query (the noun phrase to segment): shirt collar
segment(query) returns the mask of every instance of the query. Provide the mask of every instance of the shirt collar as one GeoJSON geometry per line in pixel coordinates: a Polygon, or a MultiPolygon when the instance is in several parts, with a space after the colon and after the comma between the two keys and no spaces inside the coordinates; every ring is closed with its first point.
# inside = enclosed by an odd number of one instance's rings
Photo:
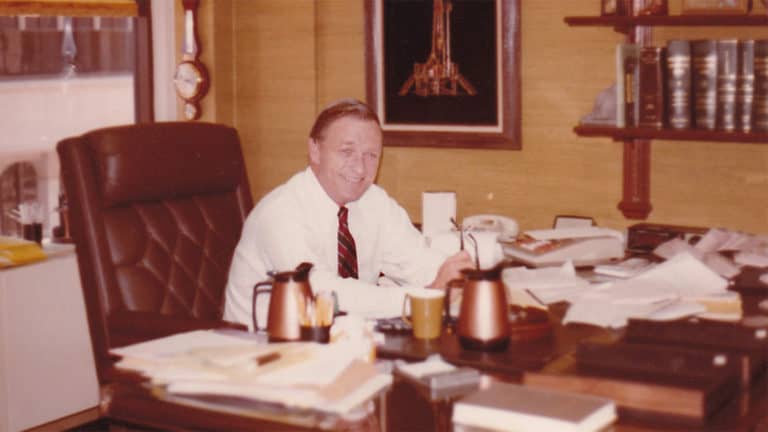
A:
{"type": "MultiPolygon", "coordinates": [[[[312,169],[308,166],[305,171],[309,186],[307,190],[309,191],[309,199],[312,199],[323,212],[328,211],[336,215],[340,207],[327,193],[318,180],[312,169]]],[[[351,213],[369,193],[372,186],[371,185],[358,200],[347,203],[345,205],[351,213]]]]}

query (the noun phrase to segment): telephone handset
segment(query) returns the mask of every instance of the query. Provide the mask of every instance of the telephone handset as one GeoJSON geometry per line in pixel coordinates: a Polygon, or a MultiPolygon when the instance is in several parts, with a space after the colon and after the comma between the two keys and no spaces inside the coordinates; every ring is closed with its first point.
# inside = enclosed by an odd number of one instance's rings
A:
{"type": "Polygon", "coordinates": [[[519,229],[518,222],[514,219],[506,216],[487,214],[479,214],[465,217],[462,222],[463,229],[469,231],[475,230],[488,231],[498,231],[503,237],[513,237],[517,236],[519,229]]]}

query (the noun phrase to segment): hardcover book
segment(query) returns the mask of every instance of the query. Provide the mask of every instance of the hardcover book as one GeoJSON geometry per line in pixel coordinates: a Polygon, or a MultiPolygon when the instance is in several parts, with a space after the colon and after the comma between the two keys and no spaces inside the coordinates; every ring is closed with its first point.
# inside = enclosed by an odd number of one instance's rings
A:
{"type": "Polygon", "coordinates": [[[667,85],[668,115],[668,121],[671,128],[676,129],[686,129],[691,127],[691,61],[690,44],[688,40],[678,40],[668,40],[667,47],[667,55],[666,59],[667,71],[666,79],[667,85]]]}
{"type": "Polygon", "coordinates": [[[664,89],[663,66],[664,49],[660,47],[640,47],[638,67],[638,98],[636,106],[638,126],[643,127],[655,128],[659,129],[663,127],[664,115],[664,89]]]}
{"type": "Polygon", "coordinates": [[[755,79],[754,94],[753,119],[752,123],[754,131],[768,132],[768,39],[756,40],[754,44],[754,71],[755,79]]]}
{"type": "Polygon", "coordinates": [[[754,40],[741,40],[738,44],[738,67],[737,82],[736,105],[736,117],[738,129],[747,133],[752,130],[752,111],[753,107],[755,78],[754,71],[754,40]]]}
{"type": "Polygon", "coordinates": [[[609,399],[576,393],[538,388],[506,383],[493,383],[490,387],[463,398],[454,404],[452,421],[460,430],[461,426],[478,427],[498,431],[548,431],[577,432],[598,431],[613,423],[616,418],[616,410],[614,402],[609,399]]]}
{"type": "Polygon", "coordinates": [[[715,40],[695,40],[691,42],[692,76],[694,108],[694,121],[696,129],[713,130],[716,128],[717,86],[717,44],[715,40]]]}
{"type": "Polygon", "coordinates": [[[736,101],[738,66],[738,39],[724,39],[717,41],[717,98],[716,121],[717,129],[732,133],[736,128],[736,101]]]}
{"type": "Polygon", "coordinates": [[[635,115],[635,104],[637,88],[635,84],[636,80],[635,74],[639,58],[639,46],[635,44],[618,44],[616,50],[616,90],[617,106],[616,127],[629,127],[636,126],[635,115]]]}

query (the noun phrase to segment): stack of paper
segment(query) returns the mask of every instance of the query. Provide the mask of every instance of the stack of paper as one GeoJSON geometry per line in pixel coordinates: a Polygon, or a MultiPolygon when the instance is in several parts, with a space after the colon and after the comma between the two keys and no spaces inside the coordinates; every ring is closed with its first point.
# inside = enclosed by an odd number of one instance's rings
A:
{"type": "Polygon", "coordinates": [[[567,261],[572,261],[576,266],[592,265],[612,259],[624,257],[624,245],[623,236],[620,232],[606,228],[592,227],[586,228],[570,228],[528,231],[518,238],[511,240],[500,239],[504,253],[508,258],[515,259],[533,267],[560,265],[567,261]]]}
{"type": "Polygon", "coordinates": [[[589,282],[578,276],[572,263],[569,261],[558,267],[550,267],[538,269],[530,269],[523,267],[505,268],[502,273],[502,280],[505,285],[510,303],[522,306],[529,306],[540,307],[562,301],[572,301],[590,289],[589,282]]]}
{"type": "Polygon", "coordinates": [[[197,330],[111,350],[111,353],[122,357],[116,367],[142,372],[155,384],[164,386],[168,393],[179,395],[211,395],[248,398],[298,408],[310,409],[343,415],[357,407],[391,384],[391,375],[378,372],[374,366],[359,359],[359,350],[345,342],[326,344],[302,343],[267,344],[236,336],[223,334],[210,330],[197,330]]]}
{"type": "Polygon", "coordinates": [[[607,327],[624,327],[629,318],[672,319],[699,314],[707,311],[707,307],[698,300],[704,297],[722,296],[727,292],[728,282],[691,254],[683,252],[634,277],[598,285],[572,301],[562,322],[581,322],[607,327]]]}

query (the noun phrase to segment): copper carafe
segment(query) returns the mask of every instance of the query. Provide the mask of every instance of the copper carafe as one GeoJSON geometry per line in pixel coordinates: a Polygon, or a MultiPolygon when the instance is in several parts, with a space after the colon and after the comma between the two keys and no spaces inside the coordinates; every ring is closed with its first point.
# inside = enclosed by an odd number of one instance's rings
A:
{"type": "Polygon", "coordinates": [[[271,274],[271,280],[261,282],[255,285],[252,303],[252,309],[254,330],[259,329],[256,310],[257,296],[266,293],[271,293],[268,310],[266,330],[269,336],[269,341],[295,341],[300,339],[300,323],[301,315],[300,311],[301,305],[307,304],[312,295],[311,288],[309,282],[309,274],[312,264],[308,263],[301,263],[295,270],[271,274]],[[262,288],[270,285],[272,288],[262,288]]]}
{"type": "Polygon", "coordinates": [[[464,270],[463,292],[456,332],[463,347],[467,349],[494,351],[507,349],[509,341],[508,303],[505,288],[500,278],[501,266],[490,269],[482,270],[464,270]]]}

